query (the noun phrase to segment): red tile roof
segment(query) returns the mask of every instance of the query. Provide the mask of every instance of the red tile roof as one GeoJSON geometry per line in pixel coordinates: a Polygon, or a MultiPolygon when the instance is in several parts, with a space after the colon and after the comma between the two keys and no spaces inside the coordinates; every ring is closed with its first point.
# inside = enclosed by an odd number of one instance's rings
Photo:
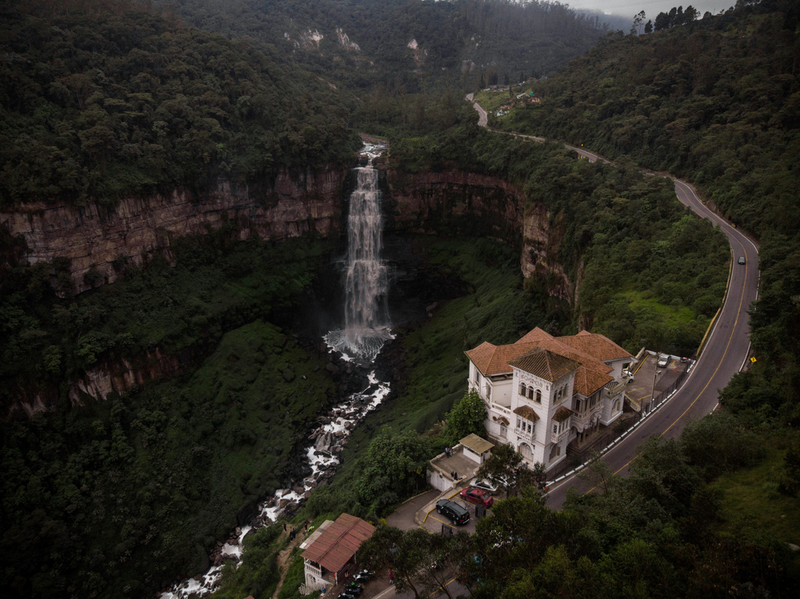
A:
{"type": "Polygon", "coordinates": [[[582,331],[576,335],[556,338],[537,327],[521,338],[514,344],[498,346],[485,342],[474,349],[464,352],[485,376],[512,372],[511,362],[536,349],[542,349],[579,363],[581,367],[576,370],[574,391],[588,397],[613,379],[609,374],[613,369],[605,361],[632,357],[628,352],[603,335],[582,331]]]}
{"type": "Polygon", "coordinates": [[[576,335],[572,336],[559,338],[559,341],[575,349],[591,355],[597,359],[604,361],[627,358],[632,358],[631,354],[605,336],[583,330],[576,335]]]}
{"type": "Polygon", "coordinates": [[[514,413],[528,420],[535,422],[540,419],[534,410],[528,406],[525,405],[517,407],[514,411],[514,413]]]}
{"type": "Polygon", "coordinates": [[[361,544],[372,536],[375,528],[364,520],[348,514],[342,514],[303,552],[302,557],[319,564],[328,571],[339,572],[355,554],[361,544]]]}
{"type": "Polygon", "coordinates": [[[573,412],[569,409],[563,406],[554,413],[553,420],[558,422],[562,422],[567,419],[571,416],[573,412]]]}
{"type": "Polygon", "coordinates": [[[580,363],[569,358],[547,350],[540,347],[537,348],[509,361],[509,366],[513,366],[547,381],[556,382],[568,374],[576,370],[580,367],[580,363]]]}

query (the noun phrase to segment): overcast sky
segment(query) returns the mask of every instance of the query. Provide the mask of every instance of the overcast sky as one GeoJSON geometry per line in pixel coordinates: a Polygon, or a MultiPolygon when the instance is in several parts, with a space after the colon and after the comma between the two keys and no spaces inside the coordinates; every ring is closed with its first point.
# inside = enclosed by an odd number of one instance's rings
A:
{"type": "Polygon", "coordinates": [[[673,7],[681,6],[685,8],[690,5],[699,11],[701,17],[706,11],[716,14],[735,5],[735,0],[697,0],[696,2],[684,0],[680,1],[668,0],[563,0],[561,4],[567,4],[574,9],[590,9],[625,16],[630,16],[632,21],[633,16],[644,10],[648,19],[654,19],[661,12],[668,12],[673,7]]]}

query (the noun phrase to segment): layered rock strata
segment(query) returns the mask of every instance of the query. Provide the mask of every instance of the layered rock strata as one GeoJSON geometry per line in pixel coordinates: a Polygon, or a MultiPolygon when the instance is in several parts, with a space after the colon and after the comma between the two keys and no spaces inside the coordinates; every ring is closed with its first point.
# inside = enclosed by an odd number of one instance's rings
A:
{"type": "Polygon", "coordinates": [[[391,228],[416,233],[447,235],[470,235],[495,237],[521,247],[520,269],[525,280],[546,284],[550,295],[574,303],[574,290],[571,282],[558,258],[558,249],[564,233],[564,224],[557,216],[554,220],[545,205],[526,203],[523,191],[497,177],[457,171],[431,172],[400,176],[389,171],[387,179],[391,200],[390,212],[391,228]]]}
{"type": "Polygon", "coordinates": [[[308,172],[294,177],[287,171],[280,172],[270,188],[259,194],[259,199],[254,198],[246,187],[236,187],[223,182],[199,201],[185,190],[177,190],[169,195],[156,195],[144,198],[128,197],[109,209],[94,202],[82,207],[39,202],[20,205],[12,212],[0,213],[0,225],[5,225],[12,235],[22,235],[28,247],[27,260],[32,263],[47,262],[57,257],[70,259],[72,279],[78,292],[90,287],[84,276],[91,270],[96,271],[107,284],[118,278],[113,263],[121,257],[130,258],[136,265],[156,253],[171,258],[169,247],[173,239],[217,228],[226,222],[233,222],[241,240],[257,235],[265,239],[281,240],[314,231],[325,237],[339,228],[341,220],[341,191],[346,171],[328,170],[322,172],[308,172]]]}

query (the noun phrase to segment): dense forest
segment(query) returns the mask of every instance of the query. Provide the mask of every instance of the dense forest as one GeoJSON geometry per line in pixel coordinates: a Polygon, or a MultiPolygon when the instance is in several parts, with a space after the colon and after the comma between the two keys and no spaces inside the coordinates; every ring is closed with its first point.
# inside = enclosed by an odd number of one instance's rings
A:
{"type": "Polygon", "coordinates": [[[349,128],[346,101],[328,82],[291,64],[278,50],[264,43],[236,41],[194,29],[143,11],[133,2],[105,3],[114,10],[83,11],[66,9],[50,15],[25,2],[4,3],[0,28],[4,60],[0,68],[0,162],[3,168],[0,183],[0,206],[35,200],[62,200],[81,205],[90,200],[112,205],[122,195],[143,195],[183,188],[202,195],[220,179],[251,186],[254,192],[266,186],[281,168],[302,169],[348,163],[359,140],[349,128]]]}
{"type": "Polygon", "coordinates": [[[792,427],[800,423],[800,372],[798,334],[800,323],[798,264],[800,208],[796,191],[800,185],[795,154],[800,140],[800,81],[797,74],[800,45],[798,2],[772,0],[745,4],[725,14],[641,36],[613,37],[570,65],[562,75],[536,87],[544,99],[541,104],[520,110],[497,123],[500,127],[553,136],[590,147],[610,157],[628,156],[643,166],[689,178],[722,213],[760,240],[761,295],[751,314],[753,348],[759,360],[753,369],[738,376],[724,393],[724,401],[733,409],[750,411],[792,427]]]}
{"type": "Polygon", "coordinates": [[[274,45],[314,72],[333,74],[339,83],[355,89],[366,90],[378,84],[397,93],[415,93],[443,81],[470,87],[478,84],[479,78],[512,81],[552,74],[569,60],[587,51],[608,28],[596,17],[576,14],[565,4],[534,1],[521,3],[504,0],[459,0],[444,2],[430,2],[422,0],[318,0],[311,2],[292,0],[237,0],[222,2],[215,0],[160,0],[155,3],[168,7],[192,25],[231,37],[248,37],[262,40],[274,45]],[[418,45],[410,48],[412,40],[418,45]]]}
{"type": "MultiPolygon", "coordinates": [[[[537,325],[554,334],[573,333],[582,322],[633,350],[643,345],[691,354],[716,309],[724,289],[729,252],[721,235],[678,204],[668,179],[643,175],[638,165],[685,176],[761,243],[762,290],[751,321],[757,364],[722,392],[726,414],[696,423],[678,440],[649,442],[626,480],[614,478],[598,463],[589,472],[605,493],[569,499],[562,512],[547,510],[533,487],[497,505],[473,538],[406,535],[381,526],[366,560],[386,566],[387,541],[409,549],[397,575],[412,585],[430,558],[444,560],[477,597],[595,597],[796,596],[799,566],[786,541],[795,542],[800,466],[797,425],[800,236],[791,149],[796,146],[797,5],[775,0],[638,36],[612,35],[562,73],[535,85],[542,104],[514,112],[496,125],[584,144],[615,158],[616,165],[585,162],[558,143],[536,144],[483,131],[461,97],[483,77],[519,78],[550,73],[595,43],[601,28],[558,4],[469,1],[223,2],[188,0],[154,11],[121,0],[3,3],[0,123],[3,210],[27,200],[113,203],[118,197],[187,188],[200,196],[220,179],[258,189],[281,169],[346,168],[356,147],[355,124],[392,137],[388,165],[400,176],[451,169],[496,175],[524,190],[526,208],[542,203],[563,235],[556,258],[581,288],[577,307],[547,294],[547,280],[523,281],[518,269],[522,240],[490,240],[467,220],[435,223],[441,235],[402,238],[433,280],[457,281],[464,294],[441,305],[431,319],[402,328],[387,349],[400,372],[387,403],[354,430],[335,480],[313,492],[299,517],[321,519],[344,511],[377,521],[424,484],[424,463],[457,437],[467,371],[463,351],[482,342],[509,343],[537,325]],[[339,46],[338,26],[361,50],[339,46]],[[325,34],[319,45],[303,35],[311,29],[325,34]],[[425,56],[407,46],[412,37],[429,54],[425,56]],[[534,40],[530,56],[520,51],[527,36],[534,40]]],[[[53,411],[8,419],[1,424],[0,584],[12,597],[142,597],[204,567],[209,550],[257,500],[292,478],[297,448],[312,419],[341,392],[310,343],[289,333],[293,317],[330,255],[336,240],[240,241],[232,224],[213,233],[176,241],[171,265],[158,257],[136,268],[120,257],[118,282],[75,296],[64,263],[28,265],[23,242],[0,231],[0,400],[6,403],[38,386],[56,390],[61,399],[53,411]],[[156,349],[177,359],[179,373],[100,400],[67,397],[68,383],[92,367],[123,359],[139,365],[156,349]]],[[[277,585],[276,554],[286,545],[277,526],[254,534],[240,569],[228,568],[219,597],[271,597],[277,585]]],[[[295,558],[281,597],[292,597],[302,576],[295,558]]]]}

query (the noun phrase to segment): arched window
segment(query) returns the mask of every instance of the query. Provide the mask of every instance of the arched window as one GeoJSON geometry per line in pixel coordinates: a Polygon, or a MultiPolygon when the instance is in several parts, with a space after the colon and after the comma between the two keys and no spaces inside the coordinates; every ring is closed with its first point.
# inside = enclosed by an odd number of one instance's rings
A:
{"type": "Polygon", "coordinates": [[[523,398],[526,394],[526,388],[525,384],[521,383],[520,382],[519,390],[519,394],[523,396],[523,398]]]}
{"type": "Polygon", "coordinates": [[[536,397],[535,401],[538,403],[541,403],[541,391],[542,390],[538,389],[536,391],[536,397]]]}
{"type": "Polygon", "coordinates": [[[528,390],[528,399],[533,399],[533,395],[534,391],[533,387],[529,387],[528,390]]]}

